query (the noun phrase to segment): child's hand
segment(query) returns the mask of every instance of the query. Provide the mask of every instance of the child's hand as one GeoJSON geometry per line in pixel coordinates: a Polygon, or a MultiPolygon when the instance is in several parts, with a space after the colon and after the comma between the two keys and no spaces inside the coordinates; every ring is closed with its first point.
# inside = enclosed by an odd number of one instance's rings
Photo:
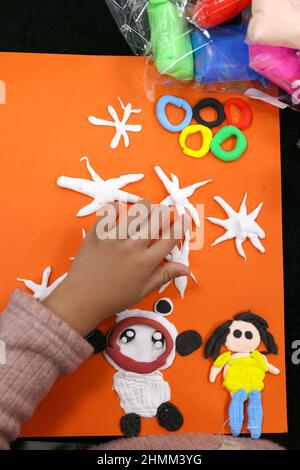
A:
{"type": "MultiPolygon", "coordinates": [[[[163,220],[156,221],[155,213],[160,206],[152,206],[148,201],[142,201],[146,216],[142,222],[139,231],[134,233],[146,233],[146,239],[133,239],[132,230],[126,239],[98,239],[96,232],[97,222],[87,236],[80,249],[66,278],[44,302],[45,306],[84,336],[97,326],[102,320],[135,304],[153,290],[158,288],[170,280],[180,276],[189,275],[189,267],[176,263],[161,263],[164,258],[178,242],[178,237],[182,238],[191,223],[188,216],[178,217],[172,225],[170,221],[170,209],[165,207],[163,220]],[[165,232],[170,229],[170,224],[172,229],[170,239],[160,239],[152,241],[148,233],[150,225],[153,233],[159,233],[161,229],[165,232]],[[174,231],[178,235],[175,239],[174,231]],[[156,222],[155,231],[153,226],[156,222]]],[[[131,206],[128,215],[129,222],[136,219],[133,215],[136,206],[131,206]]],[[[117,227],[122,229],[122,217],[117,223],[117,227]]],[[[105,213],[106,208],[102,208],[101,213],[105,213]]]]}

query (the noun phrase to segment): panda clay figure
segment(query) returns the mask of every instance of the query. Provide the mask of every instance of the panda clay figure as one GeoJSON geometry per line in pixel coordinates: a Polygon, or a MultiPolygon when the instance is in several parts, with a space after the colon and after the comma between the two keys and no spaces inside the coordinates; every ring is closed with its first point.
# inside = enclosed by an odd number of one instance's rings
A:
{"type": "Polygon", "coordinates": [[[183,416],[177,407],[170,402],[171,397],[170,386],[164,379],[161,371],[171,366],[175,358],[176,351],[184,357],[201,347],[202,339],[199,333],[191,330],[178,334],[177,329],[166,317],[172,313],[173,305],[170,299],[162,298],[155,303],[154,311],[146,311],[138,309],[127,310],[116,315],[116,322],[105,337],[99,330],[95,330],[86,338],[98,353],[102,351],[106,359],[117,371],[114,376],[113,388],[119,396],[121,406],[126,414],[119,420],[122,433],[127,436],[135,436],[139,434],[141,426],[141,418],[151,418],[156,416],[159,425],[170,431],[179,430],[183,423],[183,416]]]}

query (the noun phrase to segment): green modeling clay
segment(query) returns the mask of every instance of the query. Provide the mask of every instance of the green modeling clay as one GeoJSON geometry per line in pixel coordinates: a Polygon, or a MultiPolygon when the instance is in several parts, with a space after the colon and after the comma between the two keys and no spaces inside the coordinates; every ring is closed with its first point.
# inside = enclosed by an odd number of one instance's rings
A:
{"type": "Polygon", "coordinates": [[[181,16],[177,6],[168,0],[148,0],[148,14],[151,31],[151,41],[153,52],[155,65],[160,73],[169,75],[177,79],[186,80],[192,80],[194,76],[194,66],[191,39],[187,19],[181,16]]]}

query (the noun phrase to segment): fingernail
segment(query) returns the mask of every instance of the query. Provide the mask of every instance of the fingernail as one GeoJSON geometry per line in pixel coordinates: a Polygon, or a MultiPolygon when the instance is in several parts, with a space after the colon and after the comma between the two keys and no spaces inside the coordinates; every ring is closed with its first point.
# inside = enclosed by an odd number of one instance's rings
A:
{"type": "Polygon", "coordinates": [[[177,277],[185,276],[189,276],[190,275],[190,271],[187,267],[186,269],[183,269],[179,271],[177,277]]]}

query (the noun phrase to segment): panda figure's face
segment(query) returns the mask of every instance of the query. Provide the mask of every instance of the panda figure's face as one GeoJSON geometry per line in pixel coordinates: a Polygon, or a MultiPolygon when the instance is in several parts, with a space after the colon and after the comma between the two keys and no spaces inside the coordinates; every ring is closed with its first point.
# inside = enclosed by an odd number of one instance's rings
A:
{"type": "Polygon", "coordinates": [[[162,298],[157,301],[154,306],[154,311],[130,310],[118,314],[117,321],[108,334],[107,339],[107,346],[104,352],[106,358],[116,369],[143,374],[151,373],[167,367],[173,362],[175,355],[175,343],[178,333],[174,325],[168,321],[165,317],[171,314],[173,310],[173,305],[169,298],[162,298]]]}
{"type": "Polygon", "coordinates": [[[117,341],[117,345],[118,345],[122,354],[133,359],[138,360],[141,362],[151,362],[157,359],[166,349],[166,340],[164,334],[159,330],[147,325],[133,325],[121,332],[117,341]]]}

